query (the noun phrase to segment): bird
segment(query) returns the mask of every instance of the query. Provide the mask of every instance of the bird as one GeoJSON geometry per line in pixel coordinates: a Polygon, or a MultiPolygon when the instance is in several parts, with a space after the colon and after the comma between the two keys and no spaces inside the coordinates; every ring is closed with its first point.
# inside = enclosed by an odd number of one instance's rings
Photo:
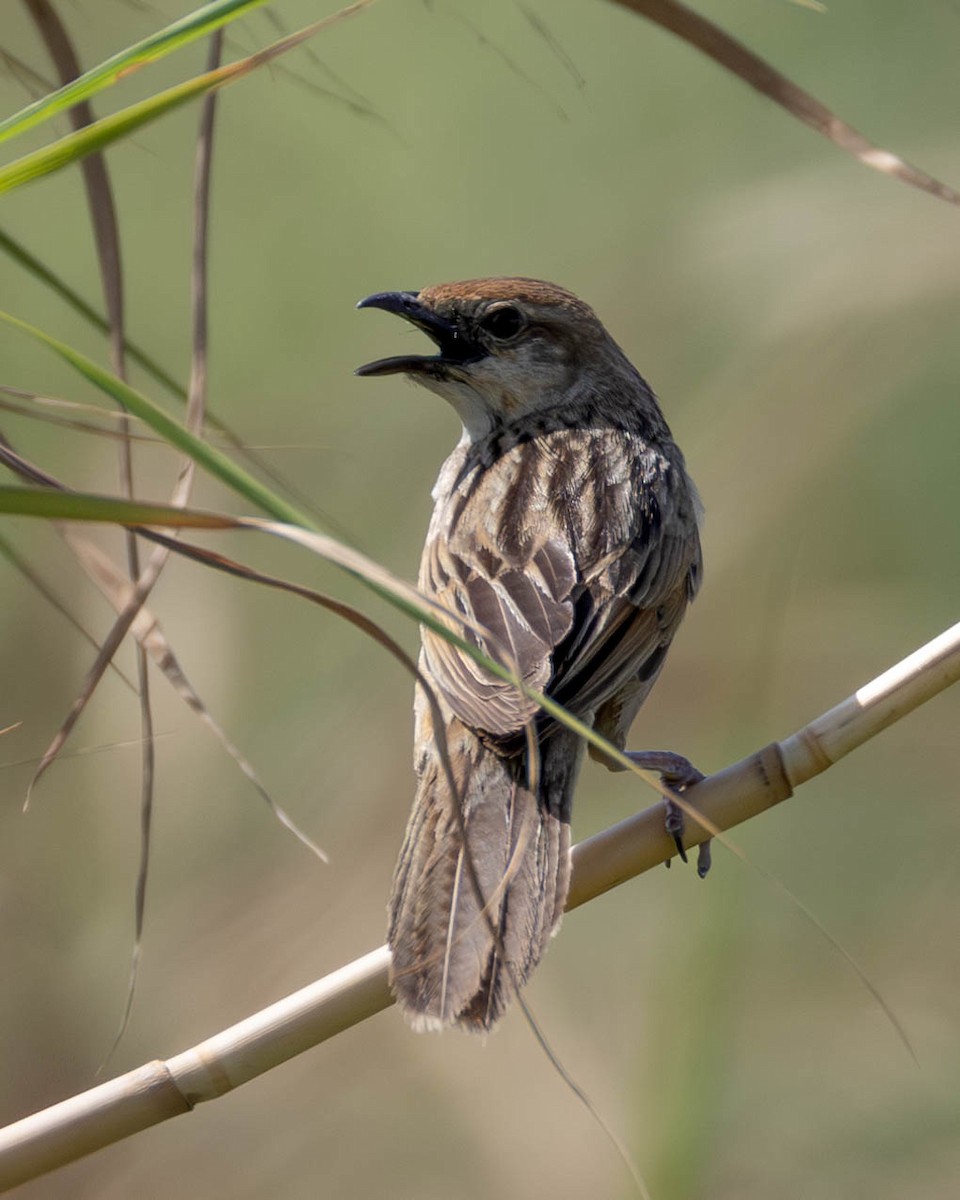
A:
{"type": "MultiPolygon", "coordinates": [[[[663,667],[669,646],[701,582],[700,500],[653,391],[587,304],[560,285],[525,277],[497,277],[369,295],[356,306],[398,315],[430,337],[436,353],[385,357],[356,368],[360,377],[403,375],[447,400],[462,422],[462,437],[440,470],[417,585],[456,636],[551,698],[623,751],[631,724],[663,667]]],[[[539,962],[562,917],[570,879],[570,820],[585,741],[548,715],[523,690],[483,668],[467,651],[423,624],[414,710],[415,799],[398,860],[388,909],[392,991],[409,1023],[417,1030],[459,1029],[482,1034],[492,1029],[539,962]]],[[[636,751],[629,756],[679,791],[702,777],[686,759],[670,752],[636,751]]],[[[682,855],[682,813],[669,803],[665,819],[682,855]]],[[[591,746],[590,754],[614,770],[621,766],[591,746]]]]}

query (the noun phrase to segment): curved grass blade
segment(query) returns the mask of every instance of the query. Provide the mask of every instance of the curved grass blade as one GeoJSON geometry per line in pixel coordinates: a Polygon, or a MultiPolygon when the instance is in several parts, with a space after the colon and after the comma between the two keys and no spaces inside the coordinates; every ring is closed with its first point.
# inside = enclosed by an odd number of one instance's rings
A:
{"type": "Polygon", "coordinates": [[[362,553],[312,528],[252,517],[233,517],[220,513],[77,492],[65,492],[43,488],[0,487],[0,513],[56,519],[104,522],[133,527],[148,537],[155,528],[162,531],[178,528],[256,530],[298,544],[338,567],[401,612],[438,633],[490,673],[511,684],[553,718],[670,799],[675,799],[681,808],[712,834],[719,833],[649,771],[643,770],[600,735],[553,700],[527,685],[514,671],[484,654],[476,645],[454,631],[443,619],[455,619],[460,627],[469,624],[463,616],[450,611],[362,553]]]}
{"type": "Polygon", "coordinates": [[[617,4],[643,16],[682,39],[782,107],[795,117],[867,166],[896,178],[953,205],[960,205],[960,193],[894,154],[879,147],[838,117],[828,108],[718,26],[676,0],[611,0],[617,4]]]}
{"type": "Polygon", "coordinates": [[[238,518],[225,514],[203,510],[181,509],[167,505],[94,494],[61,491],[44,487],[30,488],[0,486],[0,512],[8,515],[61,520],[85,521],[160,528],[193,528],[210,530],[238,528],[238,518]]]}
{"type": "Polygon", "coordinates": [[[82,101],[87,100],[135,70],[209,34],[268,0],[215,0],[118,53],[55,91],[0,122],[0,142],[21,134],[82,101]]]}
{"type": "MultiPolygon", "coordinates": [[[[249,501],[278,519],[307,528],[317,528],[312,520],[282,499],[238,465],[227,455],[195,435],[186,427],[145,396],[84,355],[40,330],[9,314],[0,312],[0,320],[28,334],[50,348],[102,391],[117,401],[128,411],[139,417],[166,441],[190,456],[199,464],[249,501]]],[[[121,523],[152,523],[148,520],[124,522],[121,517],[121,523]]]]}
{"type": "Polygon", "coordinates": [[[0,512],[15,515],[41,517],[48,519],[107,522],[132,527],[149,536],[151,529],[167,530],[180,528],[256,530],[296,543],[337,566],[407,616],[430,627],[488,671],[514,686],[552,716],[669,798],[674,795],[652,774],[639,768],[609,742],[553,700],[525,684],[515,672],[485,654],[444,622],[443,617],[455,619],[460,627],[467,623],[462,614],[452,613],[362,553],[310,528],[252,517],[233,517],[219,513],[78,492],[66,492],[45,488],[0,487],[0,512]]]}
{"type": "MultiPolygon", "coordinates": [[[[513,672],[492,660],[437,619],[442,607],[373,561],[321,534],[256,518],[231,518],[221,514],[172,508],[84,494],[0,487],[0,512],[29,516],[42,516],[150,525],[189,525],[196,528],[257,530],[298,543],[348,572],[397,607],[437,631],[491,673],[511,683],[552,717],[676,804],[693,823],[779,889],[808,921],[823,931],[871,994],[912,1056],[916,1056],[902,1024],[859,964],[822,926],[806,905],[785,885],[754,864],[719,827],[691,804],[688,798],[672,792],[653,774],[636,766],[623,752],[550,698],[523,683],[513,672]]],[[[778,783],[769,776],[773,763],[760,764],[766,751],[745,762],[764,779],[765,804],[775,803],[791,794],[793,787],[809,779],[901,715],[905,699],[889,705],[878,689],[876,697],[858,694],[783,743],[773,743],[782,777],[778,783]],[[835,758],[821,750],[818,756],[808,749],[833,728],[834,712],[842,715],[847,740],[834,749],[835,758]],[[852,703],[862,713],[858,722],[851,720],[847,710],[852,703]]],[[[925,659],[922,666],[928,672],[910,697],[915,706],[960,675],[960,655],[953,671],[949,676],[936,659],[937,671],[930,671],[925,659]]],[[[584,898],[573,889],[567,908],[576,907],[584,898]]]]}
{"type": "MultiPolygon", "coordinates": [[[[86,572],[121,615],[121,620],[156,664],[175,691],[215,737],[254,787],[276,818],[322,861],[328,861],[327,855],[294,822],[274,800],[260,780],[254,768],[231,741],[209,711],[183,671],[156,618],[142,606],[127,621],[127,607],[131,606],[132,586],[99,548],[88,542],[78,545],[76,537],[65,532],[65,537],[86,572]]],[[[50,476],[23,460],[0,437],[0,461],[22,476],[49,490],[45,492],[32,491],[33,495],[60,496],[68,500],[72,494],[50,476]]],[[[41,758],[28,789],[27,804],[33,786],[55,757],[60,757],[60,749],[77,721],[90,694],[85,686],[50,746],[41,758]]],[[[178,545],[173,539],[153,537],[167,549],[178,550],[178,545]]],[[[98,658],[90,674],[99,668],[102,675],[103,647],[97,644],[98,658]]],[[[170,508],[172,513],[183,513],[182,508],[170,508]]],[[[27,490],[19,489],[0,489],[9,492],[27,490]]]]}
{"type": "MultiPolygon", "coordinates": [[[[68,284],[21,244],[0,229],[0,249],[46,286],[50,288],[76,312],[102,333],[109,334],[109,325],[102,315],[68,284]]],[[[300,504],[326,527],[331,529],[346,540],[351,540],[331,517],[319,511],[309,497],[292,485],[258,453],[246,444],[230,425],[215,412],[207,409],[207,423],[218,431],[233,449],[250,464],[300,504]]],[[[187,389],[136,343],[126,338],[123,347],[128,357],[181,401],[186,402],[187,389]]]]}
{"type": "Polygon", "coordinates": [[[248,57],[193,78],[104,118],[37,151],[22,157],[0,169],[0,194],[63,168],[95,151],[100,150],[147,124],[202,95],[240,79],[283,54],[297,47],[325,28],[369,7],[376,0],[357,0],[352,4],[278,41],[248,57]]]}

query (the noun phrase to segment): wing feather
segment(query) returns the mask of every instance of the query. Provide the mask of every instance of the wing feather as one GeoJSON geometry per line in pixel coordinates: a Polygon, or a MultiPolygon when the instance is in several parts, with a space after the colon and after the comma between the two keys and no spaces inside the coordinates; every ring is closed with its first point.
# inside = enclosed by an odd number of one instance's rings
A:
{"type": "MultiPolygon", "coordinates": [[[[515,445],[494,463],[470,465],[467,449],[444,469],[457,471],[458,485],[438,503],[421,564],[421,587],[448,609],[484,627],[485,635],[458,627],[457,631],[493,659],[517,670],[525,682],[588,718],[625,688],[641,699],[653,682],[699,577],[700,555],[694,496],[680,457],[624,431],[566,429],[515,445]]],[[[467,655],[428,629],[423,630],[424,664],[453,711],[466,724],[497,739],[513,738],[536,712],[536,706],[511,685],[487,673],[467,655]]]]}

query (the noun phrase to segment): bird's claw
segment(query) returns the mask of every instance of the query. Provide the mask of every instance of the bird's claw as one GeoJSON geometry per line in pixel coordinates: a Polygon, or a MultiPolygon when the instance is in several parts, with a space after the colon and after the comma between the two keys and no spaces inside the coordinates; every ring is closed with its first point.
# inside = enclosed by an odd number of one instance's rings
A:
{"type": "MultiPolygon", "coordinates": [[[[665,827],[668,834],[674,841],[679,856],[685,864],[688,860],[686,850],[683,843],[683,836],[685,825],[683,812],[673,801],[665,800],[665,827]]],[[[668,866],[670,860],[666,860],[668,866]]]]}
{"type": "MultiPolygon", "coordinates": [[[[670,790],[681,794],[688,788],[706,778],[689,760],[678,754],[665,751],[627,751],[625,756],[642,768],[659,773],[661,780],[670,790]]],[[[665,829],[677,847],[678,855],[685,864],[689,861],[683,841],[686,822],[683,811],[674,801],[665,799],[665,829]]],[[[697,870],[699,878],[704,878],[711,867],[710,839],[698,846],[697,870]]],[[[669,858],[664,865],[669,868],[670,864],[669,858]]]]}

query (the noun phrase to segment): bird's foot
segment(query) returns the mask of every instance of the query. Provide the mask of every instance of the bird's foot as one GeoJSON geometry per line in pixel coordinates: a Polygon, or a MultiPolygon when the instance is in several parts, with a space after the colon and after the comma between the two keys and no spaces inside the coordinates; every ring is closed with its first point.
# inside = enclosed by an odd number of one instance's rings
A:
{"type": "MultiPolygon", "coordinates": [[[[641,768],[659,773],[663,783],[673,791],[681,794],[688,788],[704,779],[704,775],[685,757],[669,751],[625,751],[626,757],[641,768]]],[[[683,812],[675,802],[665,798],[665,829],[676,845],[678,853],[683,862],[688,861],[683,839],[686,824],[683,812]]],[[[710,838],[698,846],[697,871],[700,878],[704,878],[710,869],[711,863],[710,838]]],[[[666,860],[665,866],[670,867],[670,860],[666,860]]]]}

